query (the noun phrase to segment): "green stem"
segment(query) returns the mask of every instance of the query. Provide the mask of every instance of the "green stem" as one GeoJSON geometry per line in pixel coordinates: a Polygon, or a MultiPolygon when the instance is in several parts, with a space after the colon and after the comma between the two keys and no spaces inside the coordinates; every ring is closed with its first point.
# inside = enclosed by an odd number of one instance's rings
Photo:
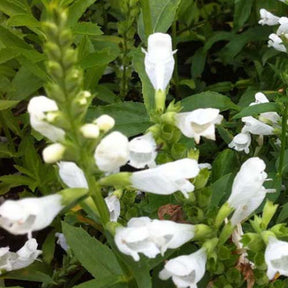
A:
{"type": "Polygon", "coordinates": [[[90,194],[99,212],[102,222],[103,226],[104,225],[110,221],[110,215],[106,204],[101,192],[101,189],[99,185],[95,180],[95,179],[88,171],[84,171],[88,184],[90,194]]]}
{"type": "Polygon", "coordinates": [[[140,0],[141,5],[143,14],[143,18],[145,33],[146,37],[148,38],[149,35],[153,33],[152,22],[150,6],[150,4],[149,0],[140,0]]]}
{"type": "MultiPolygon", "coordinates": [[[[281,146],[279,164],[278,169],[278,173],[279,177],[282,177],[284,162],[285,153],[286,147],[286,136],[287,126],[288,108],[288,103],[283,103],[284,105],[284,112],[282,116],[282,123],[281,142],[281,146]]],[[[286,94],[288,94],[288,91],[286,91],[286,94]]]]}

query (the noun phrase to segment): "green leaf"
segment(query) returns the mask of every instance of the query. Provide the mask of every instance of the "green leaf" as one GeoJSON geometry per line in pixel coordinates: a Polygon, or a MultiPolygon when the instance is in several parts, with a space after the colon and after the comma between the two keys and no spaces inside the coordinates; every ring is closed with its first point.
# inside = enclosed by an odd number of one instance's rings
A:
{"type": "Polygon", "coordinates": [[[281,207],[281,211],[277,219],[277,223],[280,223],[285,221],[288,217],[288,203],[286,203],[282,206],[281,207]]]}
{"type": "Polygon", "coordinates": [[[40,282],[48,284],[56,284],[50,276],[49,273],[49,269],[50,267],[40,262],[35,262],[26,268],[6,273],[0,276],[0,279],[11,279],[27,281],[40,282]]]}
{"type": "Polygon", "coordinates": [[[9,99],[18,100],[23,100],[33,95],[43,84],[43,80],[37,77],[33,74],[24,66],[22,66],[19,70],[14,78],[11,83],[11,91],[9,92],[7,96],[9,99]]]}
{"type": "Polygon", "coordinates": [[[8,109],[8,108],[12,108],[16,106],[19,102],[20,101],[6,100],[0,100],[0,111],[8,109]]]}
{"type": "Polygon", "coordinates": [[[200,108],[217,108],[223,111],[231,109],[234,110],[239,110],[238,106],[231,101],[229,97],[223,95],[212,91],[206,91],[201,93],[186,97],[186,98],[181,101],[181,103],[183,107],[183,111],[191,111],[200,108]]]}
{"type": "Polygon", "coordinates": [[[279,104],[272,102],[270,103],[263,103],[255,105],[248,106],[241,110],[242,111],[238,113],[231,119],[237,119],[248,116],[252,116],[257,115],[261,113],[270,112],[275,112],[279,113],[281,111],[281,107],[279,104]]]}
{"type": "Polygon", "coordinates": [[[12,149],[9,145],[8,143],[0,143],[0,158],[11,158],[16,156],[17,154],[16,152],[12,150],[12,149]]]}
{"type": "Polygon", "coordinates": [[[44,242],[42,246],[43,256],[43,260],[48,264],[50,264],[53,259],[54,255],[55,247],[55,230],[53,229],[54,230],[50,231],[44,242]]]}
{"type": "Polygon", "coordinates": [[[219,179],[211,185],[212,193],[211,202],[210,200],[209,208],[221,206],[220,205],[222,201],[223,203],[223,200],[227,200],[228,196],[230,195],[234,177],[232,173],[230,173],[225,175],[219,179]]]}
{"type": "Polygon", "coordinates": [[[25,26],[34,28],[37,27],[37,28],[41,27],[41,23],[35,18],[31,15],[27,14],[18,14],[13,16],[8,19],[7,24],[10,26],[25,26]]]}
{"type": "Polygon", "coordinates": [[[32,50],[32,47],[23,40],[17,36],[8,29],[6,28],[2,25],[0,25],[0,41],[8,48],[12,47],[15,48],[21,48],[25,49],[32,50]]]}
{"type": "Polygon", "coordinates": [[[86,35],[91,36],[98,36],[103,34],[103,33],[100,28],[96,23],[84,22],[80,22],[82,23],[78,23],[72,27],[72,30],[74,34],[86,35]]]}
{"type": "Polygon", "coordinates": [[[103,244],[95,238],[91,237],[86,231],[81,228],[77,228],[70,225],[62,221],[62,228],[68,244],[72,250],[75,256],[87,271],[91,273],[95,278],[102,279],[106,277],[111,277],[114,275],[118,275],[122,274],[118,263],[113,253],[107,246],[103,244]]]}
{"type": "Polygon", "coordinates": [[[91,121],[103,114],[107,114],[115,119],[115,130],[120,131],[128,137],[143,133],[148,129],[151,124],[147,115],[143,104],[136,102],[125,102],[121,103],[117,103],[105,106],[91,107],[88,112],[87,116],[89,121],[91,121]]]}
{"type": "Polygon", "coordinates": [[[0,64],[4,63],[8,61],[17,57],[20,53],[20,52],[15,49],[14,49],[10,47],[8,48],[4,48],[0,49],[0,64]]]}
{"type": "Polygon", "coordinates": [[[133,65],[141,80],[142,84],[142,92],[144,100],[144,103],[148,114],[150,114],[152,110],[153,110],[155,106],[155,102],[154,97],[155,91],[147,75],[145,70],[144,59],[144,53],[139,49],[135,49],[132,54],[133,56],[133,65]]]}
{"type": "Polygon", "coordinates": [[[27,0],[1,0],[0,3],[0,11],[4,12],[6,14],[11,17],[11,16],[19,14],[28,13],[30,12],[31,14],[29,6],[26,1],[27,0]]]}
{"type": "Polygon", "coordinates": [[[234,29],[237,30],[243,26],[248,19],[251,13],[251,12],[254,2],[253,0],[248,1],[244,0],[235,0],[234,3],[235,3],[234,14],[234,22],[233,20],[234,25],[234,29]]]}
{"type": "Polygon", "coordinates": [[[119,54],[114,51],[116,50],[111,50],[108,48],[107,48],[100,51],[97,51],[89,54],[83,58],[80,62],[80,64],[84,70],[85,69],[90,68],[96,66],[98,67],[107,66],[111,61],[115,60],[118,55],[119,54]]]}
{"type": "Polygon", "coordinates": [[[193,64],[191,67],[191,71],[192,77],[193,79],[197,78],[201,76],[204,70],[206,62],[206,58],[207,54],[203,49],[204,48],[199,48],[194,54],[192,58],[192,62],[193,64]]]}
{"type": "Polygon", "coordinates": [[[126,283],[123,283],[123,277],[120,275],[115,275],[104,278],[91,280],[83,283],[79,285],[74,286],[73,288],[126,288],[128,287],[126,283]]]}
{"type": "Polygon", "coordinates": [[[243,32],[239,34],[233,35],[233,39],[232,37],[231,40],[219,53],[221,57],[224,64],[230,64],[232,63],[234,59],[249,42],[264,41],[268,38],[269,33],[271,33],[271,28],[269,27],[263,27],[257,26],[248,29],[243,32]]]}
{"type": "Polygon", "coordinates": [[[159,0],[155,1],[150,1],[150,7],[151,11],[153,32],[161,32],[166,33],[169,28],[172,24],[174,20],[176,13],[178,7],[181,1],[179,0],[159,0]]]}
{"type": "MultiPolygon", "coordinates": [[[[150,6],[152,26],[153,32],[161,32],[166,33],[169,28],[172,24],[175,18],[176,12],[181,0],[150,0],[150,6]]],[[[138,26],[138,32],[141,39],[144,40],[145,38],[143,18],[143,13],[141,13],[139,17],[138,26]]]]}
{"type": "Polygon", "coordinates": [[[111,104],[120,101],[119,97],[117,97],[112,90],[107,87],[108,86],[102,85],[101,84],[97,86],[94,92],[95,92],[96,95],[95,96],[96,98],[104,102],[105,103],[111,104]]]}
{"type": "Polygon", "coordinates": [[[89,6],[91,6],[97,0],[75,0],[71,6],[70,5],[69,10],[67,24],[71,26],[75,25],[77,22],[81,17],[89,6]]]}
{"type": "Polygon", "coordinates": [[[211,177],[212,181],[213,182],[217,180],[223,176],[229,173],[234,172],[238,169],[239,165],[239,162],[237,156],[237,152],[233,150],[229,149],[225,149],[225,150],[218,154],[212,165],[212,173],[211,177]]]}

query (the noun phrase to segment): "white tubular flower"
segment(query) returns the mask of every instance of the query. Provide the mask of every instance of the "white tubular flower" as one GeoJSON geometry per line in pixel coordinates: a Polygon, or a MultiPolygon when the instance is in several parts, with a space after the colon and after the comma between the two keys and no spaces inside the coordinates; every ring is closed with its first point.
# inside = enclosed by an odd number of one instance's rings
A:
{"type": "Polygon", "coordinates": [[[61,179],[68,187],[73,188],[88,188],[88,184],[84,174],[82,170],[73,162],[70,162],[62,161],[58,163],[59,171],[59,175],[61,179]]]}
{"type": "Polygon", "coordinates": [[[277,50],[281,52],[287,52],[285,45],[284,45],[282,40],[277,34],[273,33],[269,35],[269,39],[271,40],[268,40],[268,47],[272,47],[277,50]]]}
{"type": "Polygon", "coordinates": [[[133,187],[143,192],[148,192],[157,194],[168,195],[173,193],[177,191],[181,191],[186,198],[189,198],[188,193],[194,191],[194,185],[188,180],[197,176],[200,170],[197,162],[198,161],[186,158],[161,165],[154,168],[136,172],[132,173],[130,180],[133,187]]]}
{"type": "Polygon", "coordinates": [[[58,193],[53,195],[46,196],[39,198],[27,198],[19,200],[8,200],[3,203],[0,207],[0,226],[11,233],[16,235],[28,233],[30,237],[32,232],[33,231],[40,230],[48,226],[62,209],[63,207],[61,203],[62,197],[58,193]]]}
{"type": "Polygon", "coordinates": [[[271,26],[277,25],[280,18],[274,15],[265,9],[261,8],[263,9],[260,9],[260,13],[261,19],[258,23],[262,25],[266,25],[271,26]]]}
{"type": "Polygon", "coordinates": [[[115,124],[115,120],[110,116],[105,114],[103,115],[94,120],[95,125],[96,123],[97,125],[101,131],[106,132],[113,128],[115,124]]]}
{"type": "Polygon", "coordinates": [[[56,243],[66,252],[67,252],[70,247],[69,246],[67,243],[66,239],[63,233],[61,233],[57,232],[56,234],[55,232],[55,236],[58,238],[56,243]]]}
{"type": "Polygon", "coordinates": [[[248,132],[254,135],[263,135],[263,136],[267,135],[271,135],[275,134],[273,132],[274,128],[258,120],[251,116],[246,116],[248,117],[244,117],[241,119],[245,124],[242,130],[242,133],[246,133],[248,132]]]}
{"type": "Polygon", "coordinates": [[[286,17],[282,17],[279,19],[279,23],[280,25],[277,31],[277,35],[282,36],[280,35],[284,35],[287,39],[288,35],[287,36],[288,32],[288,18],[286,17]]]}
{"type": "MultiPolygon", "coordinates": [[[[263,112],[265,113],[260,113],[259,118],[260,121],[265,123],[273,125],[278,123],[281,119],[281,118],[278,113],[274,112],[263,112]]],[[[255,102],[252,102],[249,106],[265,103],[269,103],[269,101],[265,95],[261,92],[259,92],[255,94],[255,102]]]]}
{"type": "Polygon", "coordinates": [[[110,221],[113,222],[117,222],[117,220],[120,215],[120,202],[117,196],[112,194],[111,194],[104,198],[110,214],[110,221]]]}
{"type": "Polygon", "coordinates": [[[219,114],[220,110],[212,108],[207,108],[205,109],[197,109],[191,112],[179,113],[175,115],[176,121],[176,125],[186,137],[193,138],[197,144],[199,144],[201,135],[202,136],[208,139],[215,140],[215,125],[221,123],[223,116],[219,114]]]}
{"type": "Polygon", "coordinates": [[[162,257],[167,249],[174,249],[179,247],[193,238],[195,234],[195,230],[193,225],[189,224],[185,224],[177,223],[173,221],[164,220],[160,220],[154,219],[148,227],[150,234],[150,239],[159,247],[162,257]]]}
{"type": "Polygon", "coordinates": [[[288,242],[282,241],[279,240],[274,237],[269,237],[269,242],[266,248],[265,253],[265,261],[268,269],[267,270],[267,277],[271,280],[273,279],[276,273],[278,273],[281,275],[288,276],[288,267],[287,263],[288,259],[288,242]]]}
{"type": "Polygon", "coordinates": [[[147,165],[148,167],[155,166],[155,159],[157,156],[156,148],[157,150],[157,145],[152,135],[152,133],[148,133],[144,135],[133,139],[129,142],[129,165],[135,168],[143,168],[147,165]]]}
{"type": "Polygon", "coordinates": [[[12,267],[13,269],[11,270],[21,269],[28,266],[33,263],[42,252],[41,250],[37,250],[38,244],[36,240],[37,239],[32,238],[27,241],[21,249],[16,252],[17,258],[13,264],[12,267]]]}
{"type": "Polygon", "coordinates": [[[182,224],[166,220],[153,220],[147,217],[142,217],[138,218],[131,218],[127,224],[126,228],[122,227],[116,229],[115,242],[119,250],[124,254],[132,256],[135,261],[139,261],[140,257],[137,253],[142,253],[149,258],[155,258],[160,252],[163,256],[167,249],[173,249],[179,247],[193,238],[195,233],[194,225],[186,224],[182,224]]]}
{"type": "Polygon", "coordinates": [[[3,271],[7,272],[24,268],[28,266],[33,263],[42,252],[43,251],[37,250],[38,245],[36,239],[32,238],[27,241],[21,249],[16,252],[11,252],[9,251],[9,247],[4,248],[0,248],[0,276],[3,271]]]}
{"type": "Polygon", "coordinates": [[[99,132],[99,127],[95,124],[88,123],[88,124],[83,125],[80,129],[81,134],[86,138],[93,139],[97,139],[99,135],[100,131],[99,132]]]}
{"type": "Polygon", "coordinates": [[[228,147],[236,150],[237,151],[244,151],[247,155],[249,152],[249,147],[251,143],[251,136],[249,132],[245,133],[240,132],[242,133],[237,134],[229,144],[228,147]]]}
{"type": "Polygon", "coordinates": [[[107,136],[103,138],[97,147],[94,156],[97,165],[100,170],[106,172],[111,172],[117,169],[126,164],[129,159],[129,155],[128,138],[120,132],[115,131],[111,133],[107,136]]]}
{"type": "Polygon", "coordinates": [[[170,35],[162,33],[153,33],[148,38],[148,51],[142,50],[145,54],[145,70],[155,90],[160,90],[164,91],[169,83],[173,73],[175,61],[174,62],[173,54],[177,52],[172,50],[172,41],[170,35]]]}
{"type": "Polygon", "coordinates": [[[189,255],[181,256],[174,258],[170,260],[166,263],[164,268],[159,274],[159,278],[162,280],[168,280],[171,276],[175,285],[179,288],[186,288],[188,287],[193,288],[197,288],[197,283],[201,280],[205,273],[205,269],[207,258],[207,256],[204,248],[203,248],[189,255]]]}
{"type": "Polygon", "coordinates": [[[264,161],[257,157],[254,157],[249,159],[243,163],[233,182],[231,195],[227,201],[230,207],[234,208],[235,211],[231,219],[231,223],[235,226],[245,219],[259,207],[268,192],[272,192],[272,190],[266,189],[263,185],[264,182],[268,180],[267,175],[264,171],[266,167],[264,161]]]}
{"type": "Polygon", "coordinates": [[[55,142],[64,140],[65,132],[61,129],[54,126],[45,121],[46,117],[45,113],[52,111],[58,111],[58,108],[56,102],[44,96],[38,96],[32,98],[29,102],[27,109],[30,115],[30,122],[33,129],[40,133],[52,141],[55,142]]]}
{"type": "Polygon", "coordinates": [[[65,146],[59,143],[54,143],[44,148],[44,149],[42,152],[42,154],[44,162],[52,164],[61,160],[65,151],[65,146]]]}

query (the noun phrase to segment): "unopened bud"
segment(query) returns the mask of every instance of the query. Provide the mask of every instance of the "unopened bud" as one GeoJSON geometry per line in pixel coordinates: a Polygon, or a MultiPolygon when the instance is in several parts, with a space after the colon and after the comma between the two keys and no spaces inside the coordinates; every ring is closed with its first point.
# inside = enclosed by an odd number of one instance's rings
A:
{"type": "Polygon", "coordinates": [[[98,138],[99,134],[99,127],[97,125],[93,124],[87,124],[83,125],[80,129],[81,132],[84,137],[87,138],[95,139],[98,138]]]}
{"type": "Polygon", "coordinates": [[[102,115],[95,120],[94,119],[94,123],[98,125],[99,129],[104,132],[106,132],[113,128],[115,124],[115,120],[110,116],[105,114],[103,115],[102,115]]]}
{"type": "Polygon", "coordinates": [[[59,143],[55,143],[48,146],[43,150],[42,154],[44,162],[49,163],[54,163],[61,160],[65,151],[65,146],[59,143]]]}

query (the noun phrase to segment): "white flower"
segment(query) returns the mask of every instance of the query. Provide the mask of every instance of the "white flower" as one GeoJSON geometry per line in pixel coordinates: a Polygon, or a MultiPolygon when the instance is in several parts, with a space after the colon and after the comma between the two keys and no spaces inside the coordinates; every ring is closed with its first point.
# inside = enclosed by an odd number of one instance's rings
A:
{"type": "Polygon", "coordinates": [[[154,161],[157,156],[157,152],[156,151],[157,145],[152,135],[152,133],[148,133],[144,135],[133,139],[129,142],[129,165],[135,168],[143,168],[147,165],[148,167],[155,166],[155,161],[154,161]]]}
{"type": "Polygon", "coordinates": [[[54,126],[45,121],[46,117],[45,113],[52,111],[58,111],[58,108],[56,102],[44,96],[38,96],[32,98],[29,102],[27,109],[30,115],[30,121],[31,125],[35,130],[54,142],[64,140],[65,132],[61,129],[54,126]]]}
{"type": "Polygon", "coordinates": [[[261,19],[258,23],[262,25],[268,25],[270,26],[277,25],[280,18],[274,15],[265,9],[261,8],[263,9],[260,9],[260,13],[261,19]]]}
{"type": "Polygon", "coordinates": [[[164,91],[166,88],[172,76],[174,68],[175,60],[174,62],[173,54],[177,52],[172,50],[172,41],[170,35],[162,33],[153,33],[148,38],[148,51],[142,50],[145,54],[145,70],[155,90],[160,90],[164,91]]]}
{"type": "Polygon", "coordinates": [[[237,151],[244,151],[247,155],[249,152],[249,147],[251,143],[251,137],[249,132],[245,133],[242,133],[242,132],[238,134],[233,138],[232,142],[229,143],[228,147],[231,148],[235,149],[237,151]]]}
{"type": "Polygon", "coordinates": [[[166,280],[171,277],[175,285],[179,288],[184,288],[188,287],[193,288],[197,288],[197,283],[201,280],[205,273],[205,269],[207,257],[204,247],[194,253],[187,255],[177,257],[170,260],[165,264],[165,268],[159,273],[159,279],[166,280]]]}
{"type": "Polygon", "coordinates": [[[88,123],[88,124],[83,125],[80,129],[80,130],[82,134],[85,138],[96,139],[98,138],[100,131],[99,132],[99,127],[95,124],[88,123]]]}
{"type": "Polygon", "coordinates": [[[219,114],[219,109],[209,108],[205,109],[197,109],[191,112],[179,113],[175,115],[176,121],[176,125],[186,137],[193,138],[197,144],[200,142],[200,135],[208,139],[215,140],[215,125],[221,123],[223,116],[219,114]]]}
{"type": "Polygon", "coordinates": [[[266,167],[264,161],[257,157],[249,158],[249,159],[243,163],[233,182],[231,195],[227,201],[230,207],[234,208],[235,211],[231,219],[232,225],[236,225],[246,218],[259,207],[268,192],[272,192],[272,190],[266,189],[263,185],[264,182],[268,180],[267,175],[264,171],[266,167]]]}
{"type": "Polygon", "coordinates": [[[117,196],[112,194],[109,195],[104,199],[108,208],[110,215],[110,221],[113,222],[117,222],[117,220],[120,215],[120,202],[117,196]]]}
{"type": "Polygon", "coordinates": [[[48,146],[43,149],[42,154],[44,162],[49,163],[54,163],[61,160],[64,154],[66,148],[65,147],[65,146],[59,143],[55,143],[48,146]]]}
{"type": "Polygon", "coordinates": [[[282,36],[280,35],[284,35],[287,39],[288,35],[287,36],[288,32],[288,18],[286,17],[281,17],[279,21],[280,26],[279,27],[277,31],[277,35],[282,36]]]}
{"type": "Polygon", "coordinates": [[[139,261],[140,257],[137,253],[141,253],[150,258],[155,258],[160,252],[163,256],[167,249],[174,249],[179,247],[193,238],[195,233],[194,225],[186,224],[182,224],[166,220],[153,220],[147,217],[142,217],[138,218],[131,218],[127,224],[127,228],[121,227],[116,229],[115,242],[119,250],[126,255],[131,255],[135,261],[139,261]]]}
{"type": "Polygon", "coordinates": [[[197,176],[199,172],[199,168],[196,160],[186,158],[161,165],[154,168],[136,172],[132,173],[130,178],[131,184],[134,188],[138,189],[143,192],[148,192],[158,194],[166,195],[171,194],[177,191],[181,191],[186,198],[188,198],[188,193],[194,191],[194,185],[188,180],[197,176]]]}
{"type": "Polygon", "coordinates": [[[59,175],[61,179],[68,187],[73,188],[88,188],[88,186],[87,181],[83,172],[75,163],[71,162],[62,161],[58,163],[59,171],[59,175]]]}
{"type": "Polygon", "coordinates": [[[269,35],[269,39],[271,40],[268,40],[268,47],[272,47],[277,50],[281,52],[287,52],[285,45],[284,45],[282,40],[277,34],[273,33],[269,35]]]}
{"type": "Polygon", "coordinates": [[[58,238],[56,243],[65,251],[67,252],[70,247],[69,246],[67,243],[66,239],[63,233],[61,233],[57,232],[56,234],[55,232],[55,236],[58,238]]]}
{"type": "Polygon", "coordinates": [[[97,147],[94,156],[97,165],[100,170],[107,172],[111,172],[117,169],[126,164],[129,158],[128,138],[120,132],[115,131],[111,133],[107,136],[103,138],[97,147]]]}
{"type": "MultiPolygon", "coordinates": [[[[265,123],[273,125],[278,123],[281,119],[281,118],[278,113],[274,112],[263,112],[265,113],[260,113],[259,118],[260,121],[265,123]]],[[[263,93],[259,92],[255,94],[255,102],[253,102],[248,106],[251,106],[264,103],[269,103],[269,101],[265,95],[263,93]]]]}
{"type": "Polygon", "coordinates": [[[40,230],[48,226],[53,220],[57,214],[61,211],[63,207],[61,203],[62,199],[61,195],[57,194],[46,196],[39,198],[27,198],[19,200],[8,200],[3,203],[0,207],[0,226],[11,233],[16,235],[28,233],[30,237],[33,230],[34,231],[40,230]]]}
{"type": "Polygon", "coordinates": [[[281,275],[288,276],[288,242],[281,241],[277,239],[274,237],[269,237],[269,241],[265,251],[265,261],[268,269],[267,270],[267,277],[271,280],[273,279],[276,273],[278,273],[281,275]]]}
{"type": "Polygon", "coordinates": [[[245,124],[242,130],[242,133],[246,133],[248,132],[254,135],[273,135],[273,132],[274,128],[258,120],[251,116],[246,116],[248,117],[244,117],[241,119],[245,124]]]}
{"type": "Polygon", "coordinates": [[[11,252],[9,251],[9,247],[4,248],[0,248],[0,276],[3,271],[7,272],[9,271],[21,269],[26,267],[33,263],[42,252],[42,251],[36,249],[38,245],[36,239],[32,238],[25,243],[23,247],[16,252],[11,252]]]}
{"type": "Polygon", "coordinates": [[[94,122],[98,126],[101,131],[106,132],[113,128],[115,124],[115,120],[110,116],[105,114],[103,115],[102,115],[92,122],[94,122]]]}

